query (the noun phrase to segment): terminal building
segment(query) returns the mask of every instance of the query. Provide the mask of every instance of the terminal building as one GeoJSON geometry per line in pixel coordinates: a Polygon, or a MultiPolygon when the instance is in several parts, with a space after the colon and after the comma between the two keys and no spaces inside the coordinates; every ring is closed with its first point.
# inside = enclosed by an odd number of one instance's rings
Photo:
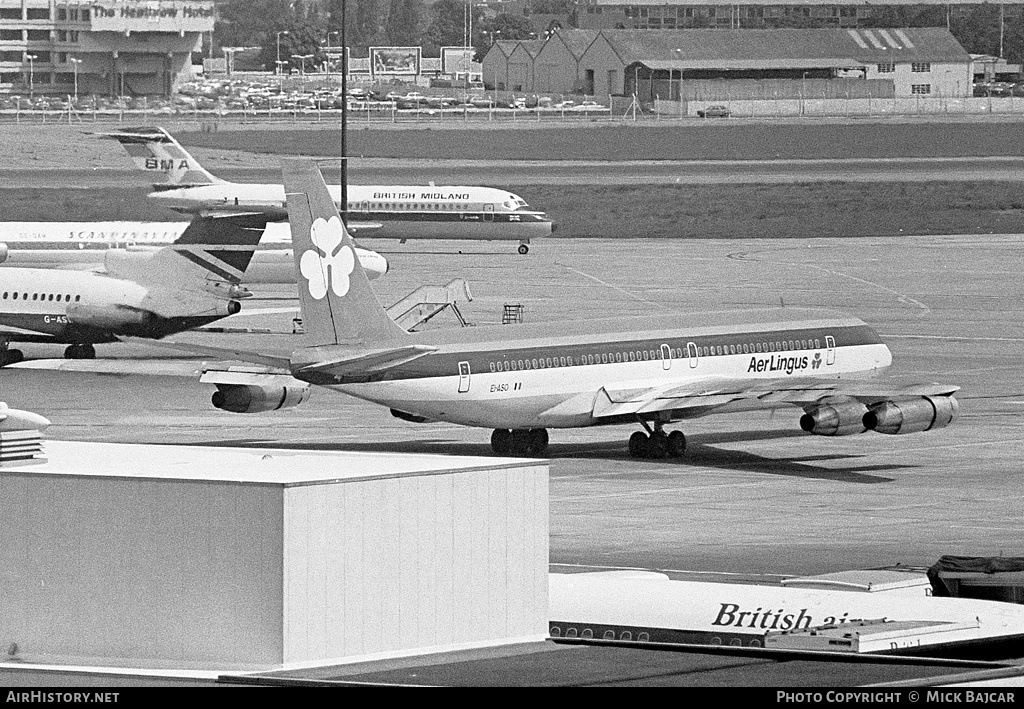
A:
{"type": "Polygon", "coordinates": [[[500,91],[559,94],[582,94],[605,99],[612,96],[635,96],[642,101],[714,98],[751,99],[823,96],[832,98],[967,97],[972,93],[972,57],[945,28],[907,28],[903,29],[639,30],[561,30],[542,42],[497,41],[483,59],[484,85],[500,91]]]}
{"type": "MultiPolygon", "coordinates": [[[[737,2],[733,0],[578,0],[576,11],[576,26],[581,29],[614,29],[759,28],[769,26],[796,26],[803,21],[818,25],[844,28],[869,26],[872,18],[883,17],[894,9],[918,11],[934,8],[944,15],[948,24],[951,18],[984,4],[983,0],[878,0],[857,2],[837,0],[763,0],[759,2],[737,2]]],[[[1017,16],[1024,8],[1024,2],[998,4],[1005,17],[1017,16]]]]}
{"type": "Polygon", "coordinates": [[[96,94],[114,96],[169,95],[178,85],[191,77],[191,53],[201,50],[203,34],[213,32],[215,12],[213,0],[93,0],[80,2],[73,0],[0,0],[0,92],[28,96],[40,94],[96,94]]]}

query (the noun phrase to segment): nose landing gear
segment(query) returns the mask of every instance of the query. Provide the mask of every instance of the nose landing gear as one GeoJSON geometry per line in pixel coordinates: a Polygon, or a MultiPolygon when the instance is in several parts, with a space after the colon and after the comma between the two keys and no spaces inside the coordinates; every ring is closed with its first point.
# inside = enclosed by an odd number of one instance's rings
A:
{"type": "Polygon", "coordinates": [[[630,436],[628,444],[629,454],[633,457],[659,459],[667,457],[682,457],[686,447],[686,438],[682,431],[676,430],[666,433],[663,429],[664,423],[655,421],[653,430],[645,421],[640,420],[640,424],[644,427],[647,432],[639,431],[635,432],[630,436]]]}
{"type": "Polygon", "coordinates": [[[492,432],[491,441],[491,446],[494,453],[503,456],[543,456],[547,449],[549,438],[547,430],[543,428],[534,429],[496,429],[492,432]]]}

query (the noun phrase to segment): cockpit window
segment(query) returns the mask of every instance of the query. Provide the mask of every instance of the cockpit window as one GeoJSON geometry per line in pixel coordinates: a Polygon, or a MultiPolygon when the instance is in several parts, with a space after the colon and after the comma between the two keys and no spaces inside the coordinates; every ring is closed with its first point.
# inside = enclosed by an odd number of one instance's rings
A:
{"type": "Polygon", "coordinates": [[[515,210],[518,205],[516,201],[510,200],[506,200],[503,204],[504,207],[509,210],[515,210]]]}

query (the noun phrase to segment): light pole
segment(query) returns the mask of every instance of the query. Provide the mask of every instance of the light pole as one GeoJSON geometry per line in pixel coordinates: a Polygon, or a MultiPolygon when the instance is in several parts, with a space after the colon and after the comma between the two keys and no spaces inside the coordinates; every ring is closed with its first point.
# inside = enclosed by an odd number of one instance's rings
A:
{"type": "Polygon", "coordinates": [[[34,54],[26,54],[26,58],[29,62],[30,66],[29,82],[30,94],[30,101],[34,96],[34,60],[38,58],[38,56],[34,54]]]}
{"type": "Polygon", "coordinates": [[[300,69],[301,85],[301,89],[304,93],[305,61],[307,59],[311,59],[316,55],[312,54],[292,54],[291,59],[300,59],[300,69]]]}
{"type": "Polygon", "coordinates": [[[289,31],[280,31],[276,32],[277,55],[275,65],[275,70],[279,76],[279,89],[283,90],[283,77],[281,74],[281,66],[282,62],[280,56],[280,40],[282,35],[288,35],[289,31]]]}
{"type": "Polygon", "coordinates": [[[326,52],[327,56],[326,64],[327,68],[326,72],[327,76],[326,76],[328,84],[330,83],[331,59],[330,50],[331,52],[331,35],[340,35],[340,31],[329,31],[326,36],[327,42],[326,52]]]}
{"type": "Polygon", "coordinates": [[[76,103],[78,100],[78,74],[79,66],[83,60],[73,57],[68,60],[72,63],[74,74],[74,99],[76,103]]]}

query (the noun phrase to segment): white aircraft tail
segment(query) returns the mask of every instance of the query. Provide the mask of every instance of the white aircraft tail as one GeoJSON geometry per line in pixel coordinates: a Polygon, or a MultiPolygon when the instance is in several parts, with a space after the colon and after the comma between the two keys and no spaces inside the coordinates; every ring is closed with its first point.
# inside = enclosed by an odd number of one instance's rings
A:
{"type": "Polygon", "coordinates": [[[282,161],[284,182],[304,324],[308,338],[315,344],[346,344],[361,347],[370,347],[385,343],[392,346],[410,338],[409,334],[394,322],[378,300],[355,253],[355,244],[342,222],[320,171],[313,161],[291,159],[282,161]]]}
{"type": "Polygon", "coordinates": [[[105,262],[106,271],[113,276],[134,281],[143,285],[168,285],[178,289],[198,288],[217,293],[222,290],[224,297],[238,297],[241,289],[235,288],[243,277],[266,227],[267,215],[249,213],[235,215],[201,216],[194,219],[175,242],[154,252],[144,253],[120,250],[108,250],[105,262]]]}
{"type": "Polygon", "coordinates": [[[138,127],[97,134],[117,140],[139,168],[149,173],[163,173],[164,179],[156,184],[157,187],[181,187],[221,183],[225,182],[206,170],[162,127],[138,127]]]}

